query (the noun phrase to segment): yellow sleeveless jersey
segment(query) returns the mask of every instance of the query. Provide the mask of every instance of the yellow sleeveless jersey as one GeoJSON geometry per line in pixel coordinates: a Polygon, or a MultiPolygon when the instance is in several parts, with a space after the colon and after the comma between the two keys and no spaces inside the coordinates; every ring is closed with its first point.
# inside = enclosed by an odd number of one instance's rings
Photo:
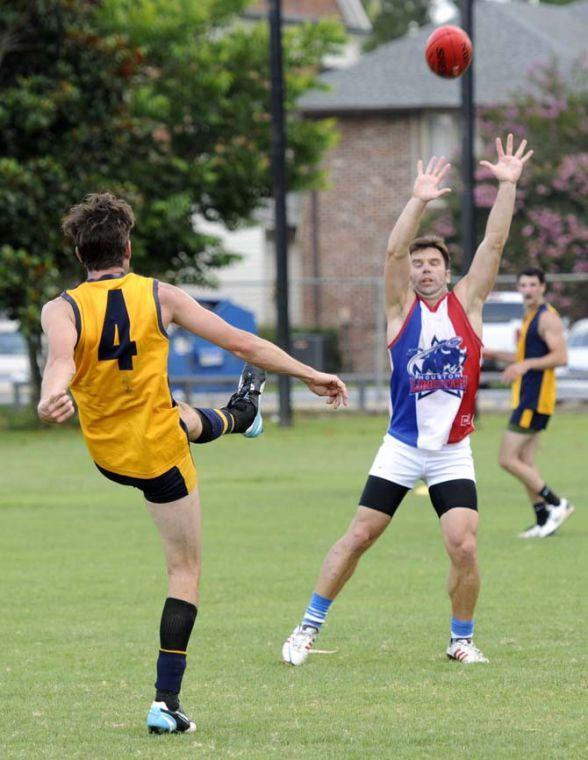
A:
{"type": "Polygon", "coordinates": [[[81,426],[85,440],[93,460],[104,469],[123,475],[140,478],[152,478],[161,475],[186,456],[188,445],[187,435],[180,423],[179,411],[171,395],[167,372],[169,342],[161,317],[155,280],[130,273],[125,275],[108,275],[95,281],[89,280],[61,295],[71,304],[75,314],[78,339],[74,353],[76,372],[71,384],[71,390],[78,407],[81,426]]]}
{"type": "MultiPolygon", "coordinates": [[[[556,377],[554,367],[543,370],[529,370],[523,376],[516,379],[512,386],[512,407],[515,409],[519,407],[547,415],[553,414],[556,402],[556,377]]],[[[550,349],[539,333],[539,321],[542,313],[546,311],[558,313],[550,304],[544,303],[535,310],[526,314],[522,324],[517,347],[517,362],[529,358],[538,358],[546,355],[550,349]]]]}

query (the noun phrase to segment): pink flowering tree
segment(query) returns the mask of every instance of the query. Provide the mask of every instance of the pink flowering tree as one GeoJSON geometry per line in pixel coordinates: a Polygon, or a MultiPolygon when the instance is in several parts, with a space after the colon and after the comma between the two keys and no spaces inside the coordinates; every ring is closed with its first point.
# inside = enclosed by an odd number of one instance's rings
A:
{"type": "MultiPolygon", "coordinates": [[[[513,133],[516,142],[525,137],[535,152],[523,175],[517,190],[516,211],[501,268],[501,273],[514,273],[527,266],[539,266],[550,274],[588,273],[588,80],[585,65],[578,65],[573,76],[565,79],[554,64],[537,69],[529,74],[529,83],[524,93],[519,93],[508,105],[479,109],[477,115],[477,129],[484,148],[482,155],[486,157],[493,155],[495,137],[513,133]]],[[[587,316],[588,312],[588,282],[567,284],[554,284],[551,288],[550,297],[563,312],[573,317],[587,316]]],[[[481,240],[488,212],[495,199],[497,185],[486,168],[479,166],[476,170],[474,198],[476,210],[477,241],[481,240]]],[[[459,262],[461,254],[459,243],[459,189],[457,185],[446,209],[436,216],[435,231],[446,237],[459,262]]]]}

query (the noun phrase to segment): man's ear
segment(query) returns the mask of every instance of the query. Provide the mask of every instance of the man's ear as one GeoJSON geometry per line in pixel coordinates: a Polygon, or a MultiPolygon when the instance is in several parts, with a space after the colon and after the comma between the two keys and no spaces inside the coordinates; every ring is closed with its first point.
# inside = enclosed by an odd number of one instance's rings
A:
{"type": "Polygon", "coordinates": [[[81,257],[77,246],[76,245],[74,252],[76,257],[81,264],[83,264],[82,258],[81,257]]]}
{"type": "Polygon", "coordinates": [[[130,239],[129,239],[126,244],[123,256],[124,256],[124,258],[130,261],[132,254],[132,245],[130,239]]]}

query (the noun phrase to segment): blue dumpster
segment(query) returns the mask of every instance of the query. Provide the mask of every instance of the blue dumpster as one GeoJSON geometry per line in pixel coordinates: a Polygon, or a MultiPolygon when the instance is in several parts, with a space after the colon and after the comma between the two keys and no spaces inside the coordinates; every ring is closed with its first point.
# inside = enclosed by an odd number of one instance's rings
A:
{"type": "MultiPolygon", "coordinates": [[[[170,347],[168,363],[168,371],[170,378],[181,376],[197,376],[201,378],[223,375],[238,376],[243,368],[243,361],[229,352],[180,327],[175,327],[170,330],[170,347]]],[[[253,312],[238,305],[228,299],[197,299],[200,305],[210,310],[233,326],[253,333],[257,333],[256,322],[253,312]]],[[[212,382],[198,384],[197,389],[209,392],[223,391],[232,392],[231,387],[212,382]]],[[[179,388],[172,383],[172,391],[176,392],[179,388]]]]}

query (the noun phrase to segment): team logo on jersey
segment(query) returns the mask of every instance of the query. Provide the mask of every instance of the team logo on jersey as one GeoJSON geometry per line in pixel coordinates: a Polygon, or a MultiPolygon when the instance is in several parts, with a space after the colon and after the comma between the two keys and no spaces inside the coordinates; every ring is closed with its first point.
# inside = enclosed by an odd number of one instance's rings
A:
{"type": "Polygon", "coordinates": [[[410,394],[417,394],[417,399],[423,398],[437,391],[441,391],[461,398],[467,386],[467,377],[463,375],[463,367],[467,354],[466,350],[461,348],[461,340],[459,336],[440,341],[434,336],[430,348],[424,349],[411,349],[413,354],[408,362],[407,369],[410,379],[410,394]]]}

